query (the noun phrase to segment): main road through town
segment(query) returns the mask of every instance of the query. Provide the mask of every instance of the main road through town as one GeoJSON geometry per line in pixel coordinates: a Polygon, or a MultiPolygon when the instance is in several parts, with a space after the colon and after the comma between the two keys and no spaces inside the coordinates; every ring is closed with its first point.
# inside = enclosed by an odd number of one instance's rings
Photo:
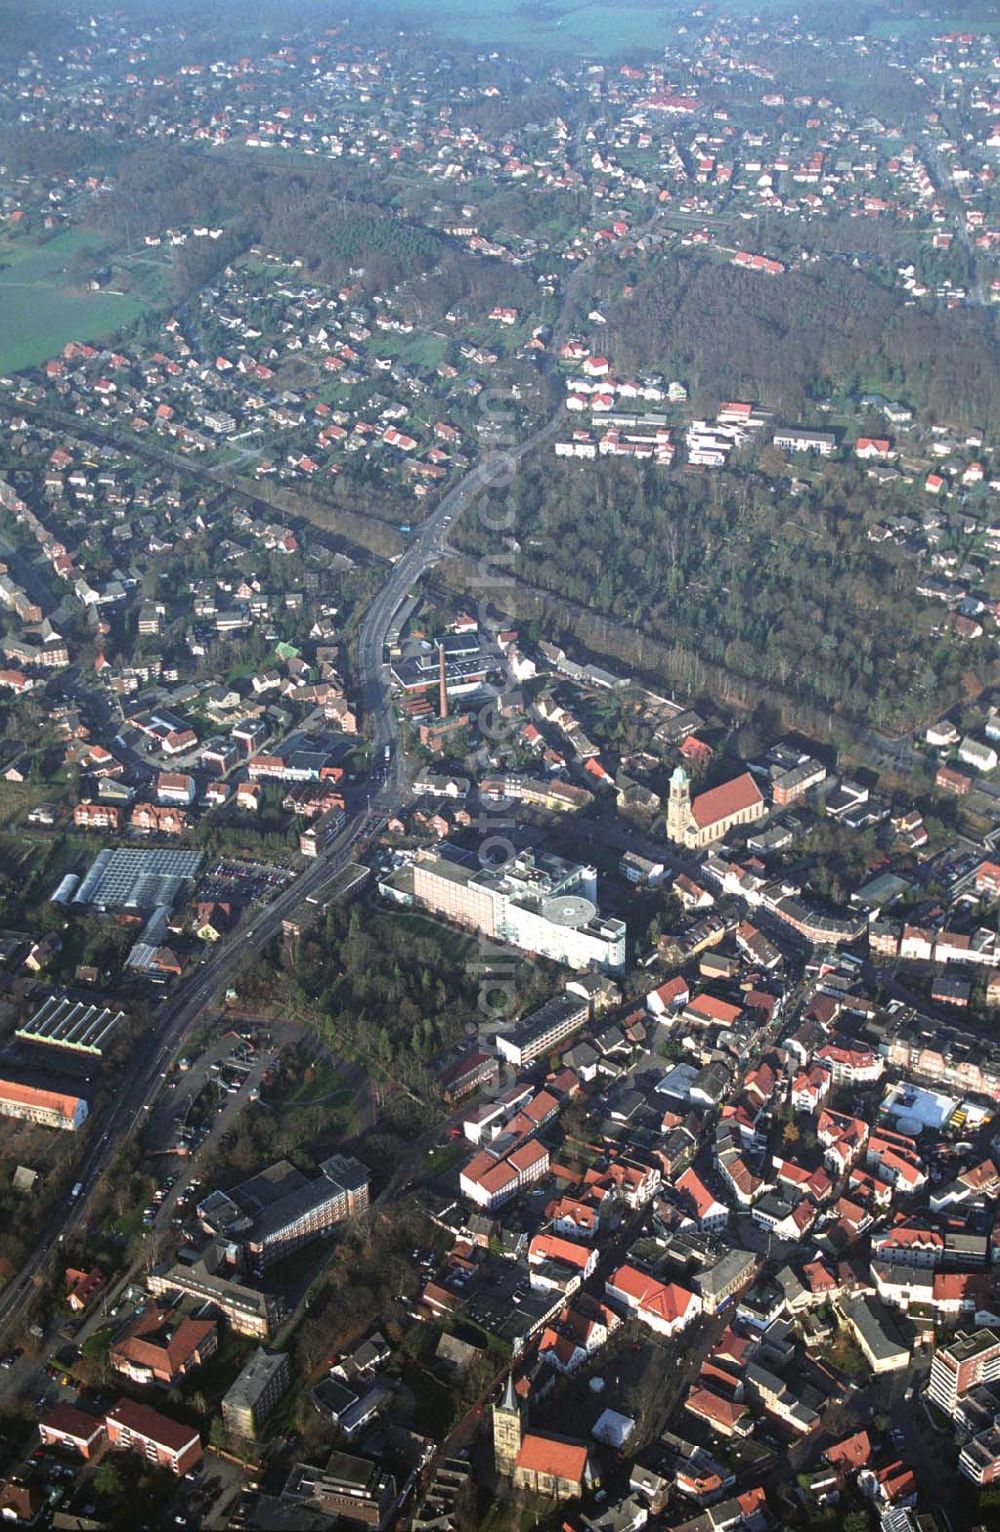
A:
{"type": "MultiPolygon", "coordinates": [[[[524,439],[489,451],[438,503],[388,574],[365,614],[359,630],[357,660],[361,707],[369,722],[372,740],[372,778],[366,804],[352,808],[342,832],[294,882],[269,904],[257,910],[179,984],[156,1011],[152,1027],[137,1044],[131,1066],[109,1108],[88,1130],[93,1136],[77,1174],[75,1189],[45,1228],[27,1261],[0,1293],[0,1331],[8,1325],[40,1279],[50,1255],[86,1221],[96,1184],[123,1142],[137,1138],[187,1030],[228,979],[280,932],[283,920],[306,898],[315,897],[340,873],[358,849],[403,802],[408,788],[405,759],[396,747],[397,726],[389,686],[385,644],[395,616],[411,590],[446,555],[449,526],[491,485],[509,476],[523,458],[556,433],[561,415],[558,406],[546,422],[524,439]]],[[[591,271],[592,256],[576,264],[564,286],[550,344],[550,360],[564,334],[574,299],[591,271]]]]}

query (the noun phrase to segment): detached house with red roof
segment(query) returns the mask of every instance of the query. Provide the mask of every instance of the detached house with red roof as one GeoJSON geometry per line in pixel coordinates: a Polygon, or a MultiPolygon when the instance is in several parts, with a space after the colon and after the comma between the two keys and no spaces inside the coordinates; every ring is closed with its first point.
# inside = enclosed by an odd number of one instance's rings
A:
{"type": "Polygon", "coordinates": [[[621,1317],[598,1299],[586,1293],[578,1293],[562,1310],[552,1325],[545,1328],[539,1346],[539,1358],[563,1373],[572,1372],[600,1350],[622,1323],[621,1317]]]}
{"type": "Polygon", "coordinates": [[[657,1017],[669,1015],[690,1002],[690,992],[688,982],[682,976],[676,976],[649,993],[646,997],[646,1007],[650,1014],[657,1017]]]}
{"type": "Polygon", "coordinates": [[[855,443],[855,456],[864,461],[888,461],[894,456],[889,439],[874,439],[860,436],[855,443]]]}
{"type": "Polygon", "coordinates": [[[88,1272],[73,1268],[67,1268],[65,1273],[66,1299],[68,1307],[76,1313],[83,1313],[99,1292],[103,1291],[106,1281],[103,1271],[95,1267],[88,1272]]]}
{"type": "Polygon", "coordinates": [[[830,1445],[823,1453],[825,1460],[838,1470],[847,1471],[859,1471],[866,1466],[870,1458],[872,1449],[870,1440],[866,1431],[863,1430],[830,1445]]]}

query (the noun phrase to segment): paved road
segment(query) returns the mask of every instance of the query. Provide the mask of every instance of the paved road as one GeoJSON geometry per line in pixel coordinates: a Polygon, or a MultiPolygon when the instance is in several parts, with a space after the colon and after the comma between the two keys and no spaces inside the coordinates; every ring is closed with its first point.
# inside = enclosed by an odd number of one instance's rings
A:
{"type": "Polygon", "coordinates": [[[317,895],[350,861],[359,840],[379,822],[375,807],[356,814],[322,857],[253,917],[248,926],[217,947],[160,1008],[154,1029],[137,1047],[130,1074],[93,1137],[78,1173],[79,1194],[68,1198],[60,1215],[56,1214],[18,1275],[0,1292],[0,1327],[12,1318],[55,1248],[82,1226],[88,1214],[95,1185],[123,1141],[138,1135],[184,1034],[222,985],[254,952],[266,946],[280,931],[282,922],[308,895],[317,895]]]}
{"type": "MultiPolygon", "coordinates": [[[[230,975],[280,932],[282,920],[308,896],[316,895],[347,865],[360,841],[399,808],[407,789],[405,761],[394,748],[396,729],[383,653],[388,629],[409,588],[441,559],[448,526],[488,484],[510,470],[506,453],[483,460],[440,502],[404,555],[396,562],[367,612],[359,636],[359,667],[363,707],[371,717],[377,773],[381,755],[388,746],[391,760],[365,810],[355,810],[341,834],[303,874],[237,932],[211,952],[206,961],[179,985],[159,1012],[154,1030],[137,1048],[129,1078],[99,1126],[78,1173],[79,1195],[69,1197],[16,1277],[0,1292],[0,1329],[14,1317],[54,1250],[85,1223],[97,1181],[123,1141],[138,1135],[185,1033],[230,975]]],[[[555,418],[512,450],[517,461],[555,430],[555,418]]]]}
{"type": "MultiPolygon", "coordinates": [[[[280,932],[282,920],[308,896],[318,894],[348,863],[360,842],[400,808],[408,789],[405,760],[396,747],[397,725],[391,701],[385,646],[392,621],[412,586],[447,555],[448,527],[491,485],[558,431],[562,416],[561,400],[547,421],[521,442],[490,453],[447,493],[422,524],[416,537],[393,565],[363,619],[358,639],[358,668],[362,708],[371,721],[373,745],[372,793],[365,808],[352,810],[344,830],[294,883],[214,950],[204,963],[180,983],[158,1012],[155,1026],[136,1050],[128,1080],[99,1124],[78,1173],[79,1194],[68,1198],[60,1215],[57,1211],[26,1263],[0,1294],[0,1332],[12,1320],[54,1251],[86,1222],[96,1184],[123,1141],[138,1136],[186,1032],[231,974],[280,932]]],[[[569,321],[573,303],[591,274],[593,256],[576,265],[563,287],[546,365],[550,372],[569,321]]],[[[63,429],[68,423],[55,412],[12,400],[10,407],[63,429]]],[[[70,428],[86,436],[88,423],[71,419],[70,428]]]]}

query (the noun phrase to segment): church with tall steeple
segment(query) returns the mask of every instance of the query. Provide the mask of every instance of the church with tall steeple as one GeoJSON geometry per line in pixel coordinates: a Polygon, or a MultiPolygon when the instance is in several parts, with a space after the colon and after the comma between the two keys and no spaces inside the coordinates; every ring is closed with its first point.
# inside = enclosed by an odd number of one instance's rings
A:
{"type": "Polygon", "coordinates": [[[676,844],[683,844],[692,820],[691,807],[690,782],[687,774],[682,765],[677,765],[670,779],[666,824],[667,837],[676,844]]]}
{"type": "Polygon", "coordinates": [[[721,839],[733,828],[755,822],[764,816],[767,810],[765,799],[751,774],[746,772],[720,785],[699,794],[692,800],[690,780],[683,766],[678,765],[671,775],[666,816],[667,838],[676,844],[695,850],[706,848],[721,839]]]}
{"type": "Polygon", "coordinates": [[[577,1498],[597,1482],[586,1444],[525,1432],[524,1407],[515,1390],[512,1372],[508,1376],[500,1401],[492,1406],[492,1420],[495,1463],[498,1476],[512,1480],[515,1487],[560,1500],[577,1498]]]}
{"type": "Polygon", "coordinates": [[[499,1474],[509,1477],[513,1476],[522,1441],[523,1431],[522,1406],[514,1390],[512,1373],[509,1373],[501,1400],[492,1406],[493,1438],[496,1470],[499,1474]]]}

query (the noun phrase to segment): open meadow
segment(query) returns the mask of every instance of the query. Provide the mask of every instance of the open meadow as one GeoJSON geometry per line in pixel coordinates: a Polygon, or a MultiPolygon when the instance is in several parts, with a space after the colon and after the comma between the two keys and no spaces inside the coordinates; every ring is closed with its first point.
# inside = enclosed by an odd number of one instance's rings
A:
{"type": "Polygon", "coordinates": [[[42,242],[26,237],[0,240],[0,375],[34,367],[57,355],[69,340],[93,341],[105,339],[135,320],[152,301],[160,272],[158,266],[137,264],[130,272],[131,291],[91,290],[86,284],[101,260],[101,241],[81,230],[68,230],[42,242]]]}

